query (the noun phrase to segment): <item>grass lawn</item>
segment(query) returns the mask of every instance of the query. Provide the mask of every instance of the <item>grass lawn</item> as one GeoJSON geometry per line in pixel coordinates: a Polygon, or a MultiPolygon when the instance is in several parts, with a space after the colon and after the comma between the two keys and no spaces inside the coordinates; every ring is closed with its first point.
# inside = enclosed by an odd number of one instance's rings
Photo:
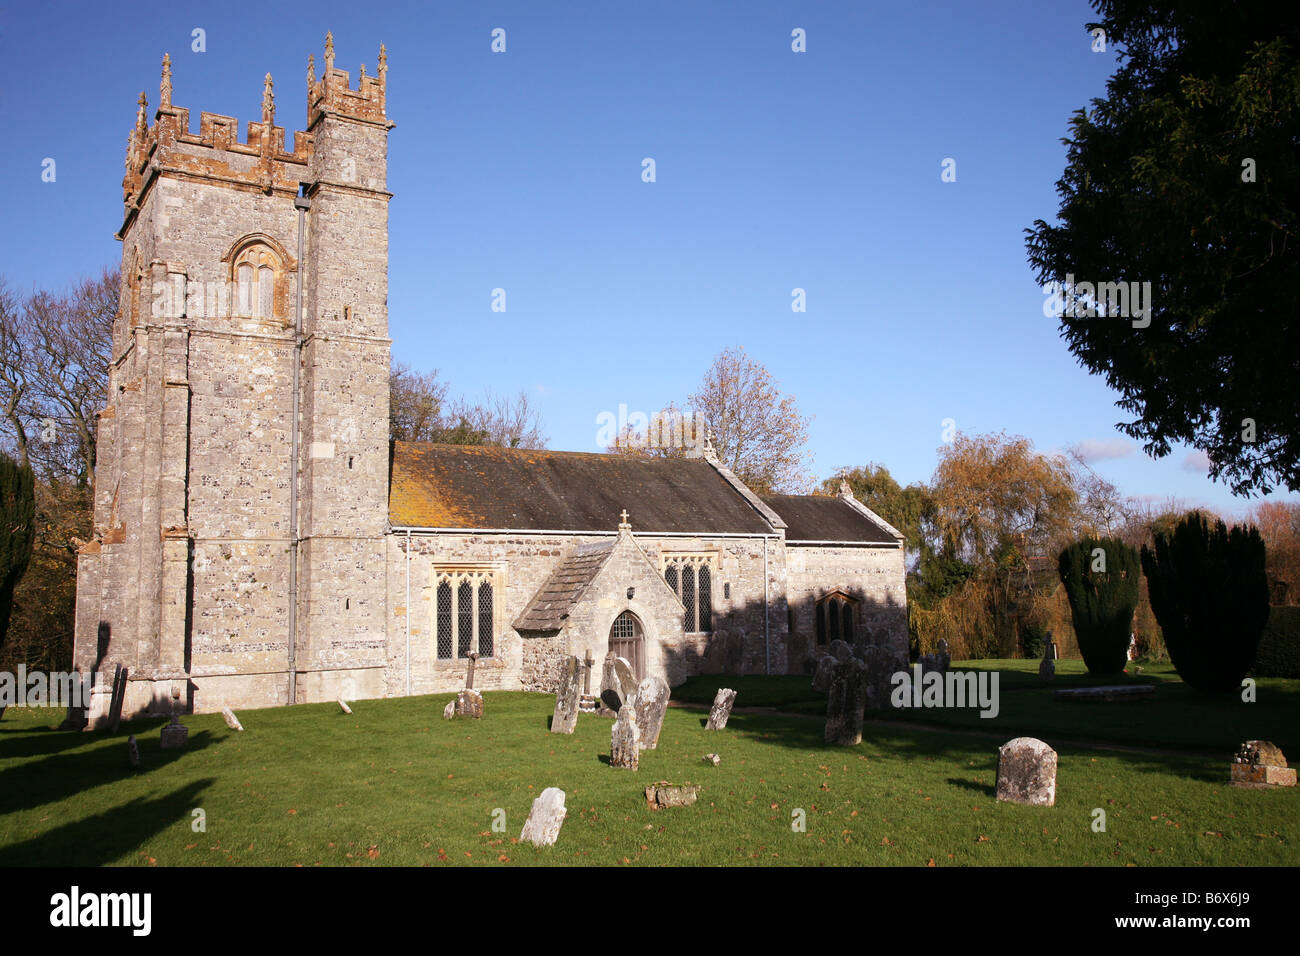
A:
{"type": "MultiPolygon", "coordinates": [[[[1171,664],[1142,665],[1144,671],[1105,679],[1089,676],[1082,661],[1058,660],[1056,680],[1047,686],[1039,681],[1037,660],[1006,659],[1000,660],[953,661],[952,669],[999,672],[999,714],[992,718],[980,718],[978,709],[906,708],[879,714],[875,719],[913,722],[992,733],[1008,738],[1027,734],[1049,740],[1099,740],[1131,746],[1220,754],[1225,762],[1246,739],[1267,739],[1300,759],[1300,680],[1258,679],[1255,703],[1244,703],[1238,694],[1225,697],[1201,694],[1181,682],[1171,664]],[[1054,690],[1095,685],[1156,684],[1155,701],[1095,704],[1056,700],[1054,690]]],[[[825,716],[825,696],[811,691],[809,677],[731,677],[704,676],[691,678],[673,694],[677,700],[710,701],[718,685],[738,689],[737,704],[774,706],[786,712],[825,716]]]]}
{"type": "Polygon", "coordinates": [[[160,721],[136,722],[116,734],[55,732],[62,713],[11,708],[0,723],[0,865],[509,865],[532,864],[910,865],[1201,864],[1296,865],[1300,791],[1245,791],[1226,785],[1227,760],[1074,749],[1041,732],[1060,752],[1057,806],[1034,808],[995,802],[996,743],[976,737],[914,730],[874,720],[856,748],[825,748],[819,719],[737,712],[724,732],[706,732],[701,711],[670,708],[657,751],[643,752],[639,772],[608,767],[610,721],[583,715],[573,736],[548,735],[553,698],[535,693],[486,693],[486,719],[446,721],[440,715],[449,695],[357,702],[349,718],[334,703],[239,713],[245,733],[227,730],[219,714],[187,717],[191,741],[184,751],[159,750],[160,721]],[[545,850],[515,843],[533,798],[549,785],[565,789],[569,814],[556,846],[545,850]],[[695,807],[647,810],[641,788],[664,779],[703,785],[695,807]],[[140,741],[144,767],[133,772],[125,759],[128,731],[140,741]],[[1106,833],[1092,832],[1093,808],[1106,810],[1106,833]],[[191,829],[195,808],[206,814],[206,833],[191,829]],[[806,813],[806,833],[792,831],[794,810],[806,813]],[[701,762],[707,751],[722,754],[718,768],[701,762]],[[504,833],[492,829],[496,809],[504,810],[504,833]]]}

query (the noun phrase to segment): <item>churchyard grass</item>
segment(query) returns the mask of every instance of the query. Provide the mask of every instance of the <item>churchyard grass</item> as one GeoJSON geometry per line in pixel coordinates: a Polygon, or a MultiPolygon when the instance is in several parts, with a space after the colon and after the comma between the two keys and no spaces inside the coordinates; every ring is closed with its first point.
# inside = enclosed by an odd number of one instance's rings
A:
{"type": "MultiPolygon", "coordinates": [[[[1243,791],[1227,785],[1229,748],[1221,758],[1103,751],[1072,746],[1041,727],[1030,728],[1060,751],[1056,806],[1022,807],[993,799],[998,741],[867,721],[862,745],[833,749],[822,744],[822,720],[737,710],[725,731],[706,732],[704,710],[669,708],[657,750],[642,752],[637,773],[608,767],[611,720],[583,715],[573,736],[547,734],[553,696],[488,691],[484,720],[440,718],[449,695],[355,702],[349,717],[335,703],[238,712],[246,732],[228,730],[220,714],[185,717],[190,741],[184,750],[159,749],[160,720],[124,723],[119,734],[56,732],[61,711],[9,709],[0,725],[0,864],[5,865],[676,865],[1052,865],[1195,864],[1294,865],[1300,862],[1300,790],[1243,791]],[[533,799],[550,785],[566,790],[568,814],[555,847],[540,849],[516,842],[533,799]],[[695,806],[651,811],[642,796],[645,785],[662,780],[703,786],[695,806]],[[125,742],[130,732],[141,742],[142,770],[128,768],[125,742]],[[1093,832],[1096,808],[1106,811],[1106,832],[1093,832]],[[206,833],[194,830],[196,808],[205,816],[206,833]],[[722,754],[720,767],[701,761],[710,751],[722,754]],[[504,833],[492,828],[497,810],[504,811],[504,833]]],[[[1157,704],[1110,708],[1161,721],[1157,704]]],[[[1069,710],[1084,728],[1097,706],[1076,705],[1069,710]]]]}
{"type": "MultiPolygon", "coordinates": [[[[1169,663],[1144,664],[1140,674],[1131,663],[1127,674],[1099,679],[1088,674],[1082,660],[1057,660],[1057,678],[1049,684],[1039,682],[1037,660],[1002,659],[952,662],[952,670],[999,672],[1000,708],[996,718],[980,718],[978,708],[907,708],[876,715],[868,714],[868,719],[904,721],[999,734],[1006,739],[1024,734],[1045,739],[1100,741],[1137,747],[1223,754],[1225,761],[1247,738],[1272,740],[1287,754],[1300,755],[1300,681],[1269,678],[1256,680],[1256,701],[1247,704],[1239,695],[1220,696],[1203,694],[1184,684],[1169,663]],[[1106,704],[1065,701],[1055,698],[1053,692],[1061,689],[1122,684],[1156,684],[1154,700],[1106,704]]],[[[774,703],[783,711],[819,716],[825,714],[825,695],[807,694],[774,703]]],[[[760,686],[766,680],[785,682],[791,678],[742,678],[760,686]]],[[[687,695],[705,677],[687,681],[687,695]]],[[[745,689],[738,700],[738,705],[747,698],[745,689]]]]}

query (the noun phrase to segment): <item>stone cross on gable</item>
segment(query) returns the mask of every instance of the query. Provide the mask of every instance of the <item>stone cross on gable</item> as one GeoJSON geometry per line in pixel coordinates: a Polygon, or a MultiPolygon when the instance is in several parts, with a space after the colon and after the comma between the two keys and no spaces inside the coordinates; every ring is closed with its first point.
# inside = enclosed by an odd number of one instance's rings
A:
{"type": "Polygon", "coordinates": [[[629,515],[625,507],[620,514],[621,522],[618,527],[620,531],[631,531],[631,526],[628,520],[629,515]]]}

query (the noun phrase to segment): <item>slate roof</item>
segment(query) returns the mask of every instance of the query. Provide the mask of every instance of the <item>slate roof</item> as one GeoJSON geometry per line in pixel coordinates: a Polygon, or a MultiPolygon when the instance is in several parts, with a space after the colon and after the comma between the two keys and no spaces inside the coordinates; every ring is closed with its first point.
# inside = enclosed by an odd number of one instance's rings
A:
{"type": "Polygon", "coordinates": [[[561,628],[572,607],[581,597],[612,554],[615,542],[611,541],[580,546],[575,553],[563,561],[537,591],[514,625],[517,630],[554,631],[561,628]]]}
{"type": "Polygon", "coordinates": [[[702,459],[665,459],[622,455],[405,442],[394,442],[391,453],[389,518],[397,527],[578,531],[616,531],[621,511],[626,508],[635,534],[659,532],[771,534],[774,528],[714,467],[702,459]]]}
{"type": "Polygon", "coordinates": [[[838,496],[816,495],[763,495],[763,501],[786,521],[786,541],[833,541],[851,543],[884,544],[897,544],[898,538],[838,496]]]}

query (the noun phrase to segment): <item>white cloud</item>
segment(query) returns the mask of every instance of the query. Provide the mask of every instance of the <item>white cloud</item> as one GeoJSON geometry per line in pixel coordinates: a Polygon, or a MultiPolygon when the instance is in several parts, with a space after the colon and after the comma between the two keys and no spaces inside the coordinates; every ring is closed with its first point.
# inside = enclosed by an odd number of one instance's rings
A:
{"type": "Polygon", "coordinates": [[[1105,439],[1084,439],[1075,446],[1074,451],[1086,462],[1125,458],[1132,454],[1135,447],[1133,443],[1126,439],[1117,437],[1105,439]]]}

